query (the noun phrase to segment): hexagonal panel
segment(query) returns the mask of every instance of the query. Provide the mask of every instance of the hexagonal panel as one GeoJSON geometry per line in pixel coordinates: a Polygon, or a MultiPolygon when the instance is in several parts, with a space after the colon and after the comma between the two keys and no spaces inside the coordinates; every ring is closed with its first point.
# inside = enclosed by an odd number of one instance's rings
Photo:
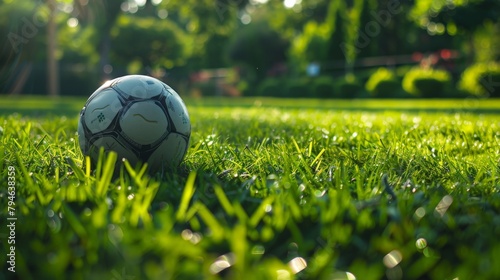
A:
{"type": "Polygon", "coordinates": [[[148,76],[140,75],[129,75],[121,78],[114,86],[127,96],[126,97],[133,96],[131,97],[139,98],[148,99],[152,97],[157,96],[162,93],[163,87],[161,82],[154,78],[148,76]]]}
{"type": "Polygon", "coordinates": [[[161,108],[153,101],[143,101],[132,104],[124,113],[120,119],[120,123],[123,133],[131,140],[141,145],[149,145],[160,139],[169,129],[168,124],[167,117],[161,108]]]}
{"type": "Polygon", "coordinates": [[[85,133],[80,119],[78,122],[78,126],[77,130],[79,145],[81,150],[84,154],[87,153],[86,148],[86,144],[87,140],[85,137],[85,133]]]}
{"type": "Polygon", "coordinates": [[[118,79],[112,79],[114,80],[109,80],[104,82],[101,86],[92,93],[88,100],[92,99],[95,95],[99,94],[99,92],[105,90],[106,88],[110,88],[110,87],[114,81],[115,82],[118,79]]]}
{"type": "Polygon", "coordinates": [[[186,140],[182,135],[175,133],[170,133],[167,137],[150,157],[148,161],[149,166],[154,170],[158,170],[163,167],[174,167],[179,165],[183,159],[186,153],[188,144],[186,140]]]}
{"type": "Polygon", "coordinates": [[[166,102],[169,114],[174,124],[176,131],[184,135],[189,136],[190,134],[191,128],[189,116],[186,108],[182,100],[174,91],[168,91],[173,94],[168,94],[166,102]]]}
{"type": "Polygon", "coordinates": [[[110,88],[105,88],[104,90],[96,94],[94,98],[90,100],[86,106],[83,117],[86,125],[92,133],[100,132],[108,128],[112,121],[118,113],[122,107],[122,105],[118,97],[118,93],[110,88]]]}
{"type": "Polygon", "coordinates": [[[102,146],[106,152],[113,151],[117,153],[119,163],[124,158],[128,160],[134,166],[138,161],[137,156],[129,149],[113,137],[109,136],[104,136],[94,141],[89,150],[89,155],[92,159],[97,160],[99,155],[99,151],[102,146]]]}

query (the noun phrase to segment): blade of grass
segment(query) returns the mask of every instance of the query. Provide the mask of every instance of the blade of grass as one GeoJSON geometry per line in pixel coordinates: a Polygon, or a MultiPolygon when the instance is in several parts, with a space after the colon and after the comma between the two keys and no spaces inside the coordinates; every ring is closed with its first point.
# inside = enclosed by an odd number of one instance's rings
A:
{"type": "Polygon", "coordinates": [[[74,230],[76,234],[82,238],[86,236],[87,234],[85,228],[71,209],[66,203],[63,203],[62,206],[63,215],[65,216],[68,223],[74,230]]]}
{"type": "Polygon", "coordinates": [[[195,183],[196,176],[196,172],[192,171],[189,175],[185,185],[184,190],[181,197],[181,201],[179,207],[179,208],[176,214],[176,220],[179,221],[184,222],[186,217],[186,212],[188,208],[189,202],[194,194],[195,190],[194,181],[195,183]]]}
{"type": "Polygon", "coordinates": [[[85,181],[85,177],[89,177],[84,174],[82,169],[79,167],[77,165],[72,158],[68,157],[66,157],[66,162],[68,163],[76,177],[81,181],[85,181]]]}
{"type": "Polygon", "coordinates": [[[215,195],[216,195],[220,203],[225,211],[229,216],[233,216],[234,214],[234,209],[232,205],[229,201],[222,188],[218,185],[217,184],[214,188],[215,195]]]}
{"type": "Polygon", "coordinates": [[[310,165],[312,167],[315,163],[323,154],[326,150],[324,147],[318,154],[315,158],[310,165]]]}
{"type": "Polygon", "coordinates": [[[249,225],[252,227],[256,227],[260,221],[265,215],[269,205],[271,205],[275,198],[275,196],[270,196],[266,198],[265,198],[251,217],[249,221],[249,225]]]}
{"type": "Polygon", "coordinates": [[[116,153],[111,151],[107,155],[105,163],[102,170],[102,177],[98,177],[97,180],[97,187],[96,191],[97,197],[103,197],[105,196],[112,179],[115,169],[115,164],[117,159],[117,155],[116,153]]]}
{"type": "Polygon", "coordinates": [[[218,242],[222,240],[224,236],[224,229],[223,227],[218,221],[212,213],[205,205],[200,202],[196,202],[197,208],[198,208],[198,212],[197,213],[200,217],[207,225],[210,230],[210,231],[215,242],[218,242]]]}

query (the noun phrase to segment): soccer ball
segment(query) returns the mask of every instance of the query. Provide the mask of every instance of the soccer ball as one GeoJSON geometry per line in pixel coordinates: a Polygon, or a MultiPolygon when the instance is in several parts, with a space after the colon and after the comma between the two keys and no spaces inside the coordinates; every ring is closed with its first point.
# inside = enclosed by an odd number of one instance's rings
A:
{"type": "Polygon", "coordinates": [[[190,119],[185,105],[179,95],[170,87],[164,83],[152,77],[140,75],[128,75],[107,81],[92,94],[81,111],[78,126],[79,145],[84,155],[89,155],[93,163],[97,162],[101,147],[105,152],[112,151],[117,153],[119,159],[126,159],[134,166],[139,163],[147,163],[150,171],[159,171],[163,168],[170,168],[178,166],[185,156],[189,143],[191,131],[190,119]]]}

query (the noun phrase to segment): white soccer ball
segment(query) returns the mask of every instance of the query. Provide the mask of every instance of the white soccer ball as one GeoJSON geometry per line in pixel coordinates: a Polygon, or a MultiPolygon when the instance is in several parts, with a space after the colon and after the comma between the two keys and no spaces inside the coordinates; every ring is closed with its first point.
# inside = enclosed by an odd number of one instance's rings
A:
{"type": "Polygon", "coordinates": [[[97,162],[100,148],[103,147],[105,151],[115,151],[120,159],[126,159],[134,166],[139,163],[147,163],[151,171],[159,171],[165,168],[171,168],[179,165],[187,152],[191,131],[191,125],[187,109],[179,95],[170,87],[164,83],[152,77],[140,75],[128,75],[108,81],[96,90],[89,98],[81,111],[78,126],[79,145],[84,155],[88,155],[93,162],[97,162]]]}

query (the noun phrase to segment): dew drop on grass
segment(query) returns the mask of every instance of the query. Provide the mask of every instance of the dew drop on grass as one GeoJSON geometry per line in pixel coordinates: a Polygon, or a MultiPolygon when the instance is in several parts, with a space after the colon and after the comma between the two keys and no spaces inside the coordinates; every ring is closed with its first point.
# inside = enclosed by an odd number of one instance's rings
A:
{"type": "Polygon", "coordinates": [[[292,278],[289,271],[288,270],[280,269],[276,271],[277,275],[277,280],[287,280],[292,279],[292,278]]]}
{"type": "Polygon", "coordinates": [[[120,226],[114,225],[115,224],[112,224],[108,225],[108,237],[109,239],[112,244],[117,245],[122,241],[124,235],[123,231],[120,226]]]}
{"type": "Polygon", "coordinates": [[[293,273],[296,274],[303,270],[307,267],[307,263],[305,259],[301,257],[295,257],[295,258],[291,260],[288,264],[293,273]]]}
{"type": "Polygon", "coordinates": [[[56,218],[57,219],[51,219],[47,221],[47,223],[50,229],[54,232],[59,232],[61,228],[61,224],[60,220],[56,218]]]}
{"type": "Polygon", "coordinates": [[[272,211],[272,205],[268,204],[266,204],[264,209],[266,213],[268,213],[272,211]]]}
{"type": "Polygon", "coordinates": [[[334,280],[356,280],[356,277],[350,272],[346,272],[338,271],[334,273],[333,274],[331,279],[334,280]]]}
{"type": "Polygon", "coordinates": [[[435,209],[435,213],[441,217],[443,217],[446,212],[451,205],[453,201],[453,197],[450,195],[445,195],[438,204],[435,209]]]}
{"type": "Polygon", "coordinates": [[[187,229],[186,229],[181,232],[181,237],[185,240],[190,240],[193,236],[193,234],[191,230],[187,229]]]}
{"type": "Polygon", "coordinates": [[[398,265],[402,260],[402,254],[397,250],[393,250],[386,255],[384,256],[383,261],[384,265],[388,268],[392,268],[398,265]]]}
{"type": "Polygon", "coordinates": [[[422,250],[426,248],[427,247],[427,243],[426,239],[422,238],[418,238],[420,239],[417,239],[415,244],[417,248],[417,249],[422,250]]]}
{"type": "Polygon", "coordinates": [[[107,197],[106,197],[105,201],[108,206],[108,207],[110,210],[113,206],[113,202],[111,198],[107,197]]]}
{"type": "Polygon", "coordinates": [[[92,210],[89,208],[85,208],[83,211],[83,215],[87,217],[90,217],[92,213],[92,210]]]}
{"type": "Polygon", "coordinates": [[[159,209],[162,210],[167,210],[169,206],[170,205],[166,202],[163,201],[159,203],[159,209]]]}
{"type": "Polygon", "coordinates": [[[193,235],[191,239],[190,240],[191,243],[196,244],[200,242],[202,238],[202,235],[199,233],[193,233],[193,235]]]}
{"type": "Polygon", "coordinates": [[[260,245],[256,245],[252,247],[251,254],[256,255],[262,255],[265,253],[265,249],[264,246],[260,245]]]}
{"type": "Polygon", "coordinates": [[[326,192],[326,189],[322,190],[316,190],[314,191],[314,195],[319,198],[324,196],[326,192]]]}
{"type": "Polygon", "coordinates": [[[235,257],[233,253],[229,253],[227,254],[219,256],[212,264],[211,264],[209,269],[212,274],[217,274],[225,269],[230,267],[234,264],[235,260],[235,257]]]}
{"type": "Polygon", "coordinates": [[[423,207],[419,207],[415,212],[415,216],[418,220],[424,217],[426,213],[425,209],[423,207]]]}

